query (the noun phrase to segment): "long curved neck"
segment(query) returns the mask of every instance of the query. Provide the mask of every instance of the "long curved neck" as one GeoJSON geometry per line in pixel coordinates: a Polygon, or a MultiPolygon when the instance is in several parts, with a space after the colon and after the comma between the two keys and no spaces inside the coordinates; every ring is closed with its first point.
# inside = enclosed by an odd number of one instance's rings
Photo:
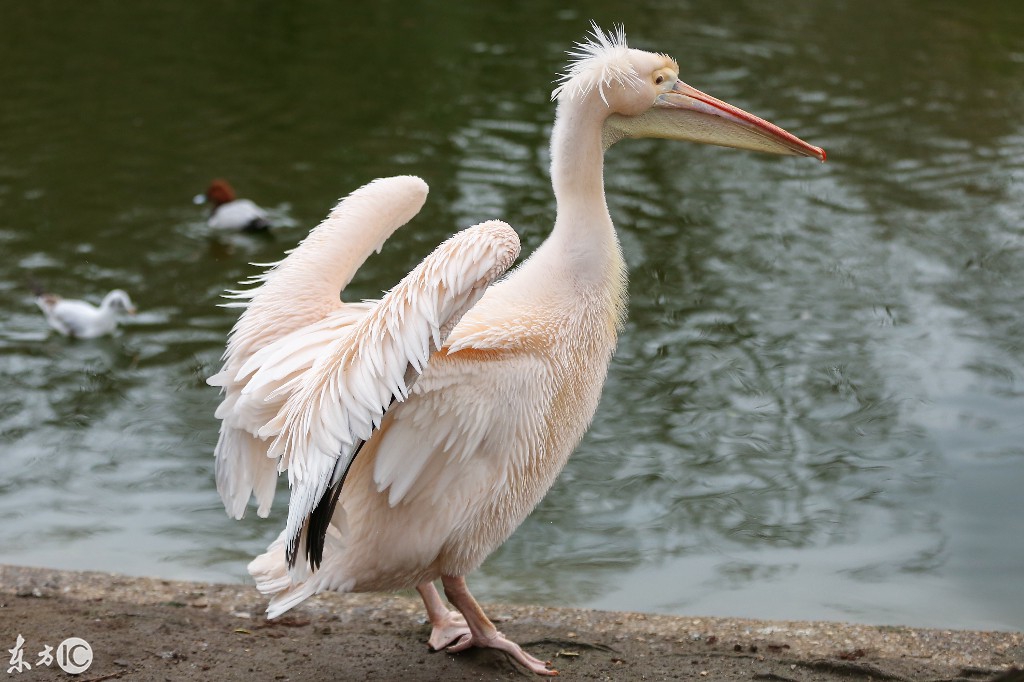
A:
{"type": "MultiPolygon", "coordinates": [[[[559,320],[565,333],[552,337],[549,328],[538,324],[540,346],[558,349],[570,354],[583,346],[595,353],[593,366],[601,369],[601,379],[593,384],[599,387],[603,381],[603,373],[625,316],[627,281],[626,268],[605,199],[603,179],[603,126],[607,111],[602,102],[583,101],[560,101],[551,138],[551,173],[557,208],[555,225],[548,237],[526,261],[505,279],[493,286],[459,326],[469,329],[466,319],[479,315],[479,324],[487,325],[492,318],[513,317],[516,322],[543,319],[542,310],[551,319],[559,320]]],[[[508,326],[494,325],[495,329],[508,330],[508,326]]]]}
{"type": "Polygon", "coordinates": [[[572,212],[601,210],[604,215],[608,214],[604,197],[602,128],[603,116],[595,115],[591,107],[582,106],[582,102],[563,102],[559,103],[551,139],[551,173],[553,187],[560,216],[572,212]]]}
{"type": "Polygon", "coordinates": [[[110,292],[102,300],[99,307],[99,311],[103,316],[108,317],[114,316],[116,312],[115,308],[117,296],[117,293],[110,292]]]}
{"type": "Polygon", "coordinates": [[[607,280],[613,271],[618,278],[622,258],[604,194],[602,128],[607,111],[603,102],[584,97],[575,101],[566,99],[559,102],[551,140],[551,173],[557,208],[556,224],[548,240],[549,245],[568,266],[576,280],[607,280]]]}

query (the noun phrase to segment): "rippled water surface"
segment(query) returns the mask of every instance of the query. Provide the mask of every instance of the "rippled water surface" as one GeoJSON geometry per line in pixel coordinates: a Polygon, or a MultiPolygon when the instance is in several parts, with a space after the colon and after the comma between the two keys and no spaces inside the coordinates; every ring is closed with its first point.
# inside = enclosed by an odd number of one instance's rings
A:
{"type": "Polygon", "coordinates": [[[773,2],[643,1],[556,11],[536,1],[505,9],[418,8],[390,1],[355,10],[338,3],[7,3],[0,26],[0,229],[0,562],[214,580],[243,580],[245,563],[278,533],[284,513],[233,523],[223,513],[211,479],[217,396],[203,381],[215,369],[235,312],[215,306],[222,291],[294,245],[343,195],[378,175],[417,173],[432,185],[428,205],[360,274],[352,290],[369,297],[388,287],[451,231],[497,216],[517,227],[528,253],[547,235],[554,209],[547,172],[551,80],[590,19],[625,22],[632,45],[671,53],[691,84],[776,122],[829,151],[829,164],[658,141],[622,142],[607,155],[608,197],[631,271],[630,314],[593,427],[542,505],[470,581],[483,599],[665,612],[985,628],[1024,628],[1024,316],[1024,14],[1015,2],[773,2]],[[25,283],[31,277],[54,291],[96,301],[114,286],[128,289],[141,311],[116,337],[77,343],[49,333],[25,283]],[[272,238],[209,239],[192,197],[214,176],[228,176],[242,193],[271,208],[280,227],[272,238]]]}

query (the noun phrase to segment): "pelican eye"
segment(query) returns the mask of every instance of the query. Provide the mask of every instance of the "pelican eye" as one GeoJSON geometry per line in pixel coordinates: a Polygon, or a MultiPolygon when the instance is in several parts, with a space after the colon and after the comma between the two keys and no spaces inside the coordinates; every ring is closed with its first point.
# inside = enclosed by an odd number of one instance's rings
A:
{"type": "Polygon", "coordinates": [[[659,74],[656,78],[655,80],[655,84],[660,85],[665,81],[665,79],[664,75],[659,74]]]}

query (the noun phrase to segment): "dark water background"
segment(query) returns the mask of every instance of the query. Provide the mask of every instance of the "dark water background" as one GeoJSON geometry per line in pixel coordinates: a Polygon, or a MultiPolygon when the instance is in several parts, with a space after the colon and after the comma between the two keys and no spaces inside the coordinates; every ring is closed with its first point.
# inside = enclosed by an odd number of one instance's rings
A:
{"type": "Polygon", "coordinates": [[[829,164],[658,141],[625,142],[608,153],[608,196],[632,273],[630,315],[595,424],[551,493],[513,538],[470,579],[481,599],[680,613],[1024,629],[1024,316],[1024,8],[1017,0],[880,2],[593,2],[571,10],[540,2],[474,5],[383,1],[362,7],[323,2],[106,2],[6,2],[0,9],[0,562],[213,580],[242,580],[246,561],[276,535],[284,516],[234,523],[223,514],[211,480],[217,394],[202,382],[217,366],[234,312],[216,307],[219,293],[290,247],[343,195],[375,177],[411,172],[432,185],[428,205],[360,274],[352,291],[370,297],[387,288],[451,231],[497,216],[518,228],[528,252],[544,238],[554,218],[547,171],[552,79],[591,20],[625,23],[632,45],[675,55],[687,82],[764,117],[829,150],[829,164]],[[115,338],[75,343],[49,333],[24,283],[30,275],[58,293],[96,300],[114,286],[128,289],[141,311],[115,338]],[[274,212],[281,226],[273,239],[210,240],[192,197],[217,175],[274,212]]]}

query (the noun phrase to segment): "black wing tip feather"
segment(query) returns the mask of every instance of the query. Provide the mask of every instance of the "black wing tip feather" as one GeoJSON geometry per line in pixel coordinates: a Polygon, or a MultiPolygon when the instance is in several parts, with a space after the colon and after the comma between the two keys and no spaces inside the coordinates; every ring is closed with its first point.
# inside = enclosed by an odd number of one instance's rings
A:
{"type": "MultiPolygon", "coordinates": [[[[353,462],[366,441],[359,441],[338,480],[327,488],[308,518],[302,530],[290,540],[286,549],[286,558],[289,568],[294,567],[297,562],[301,540],[305,535],[305,557],[312,571],[317,571],[322,563],[327,531],[338,503],[343,486],[353,462]]],[[[333,479],[341,462],[340,456],[335,465],[335,471],[332,475],[333,479]]]]}
{"type": "Polygon", "coordinates": [[[327,530],[341,493],[343,480],[327,489],[308,519],[306,526],[306,559],[310,567],[314,571],[318,569],[322,563],[327,530]]]}

